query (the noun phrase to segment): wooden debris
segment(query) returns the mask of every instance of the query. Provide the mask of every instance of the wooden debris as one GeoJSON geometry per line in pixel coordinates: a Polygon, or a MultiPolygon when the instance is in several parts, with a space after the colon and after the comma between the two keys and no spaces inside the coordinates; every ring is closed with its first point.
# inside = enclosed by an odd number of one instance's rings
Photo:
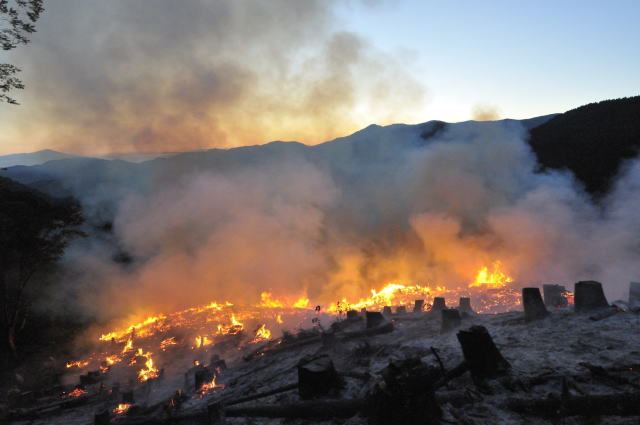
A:
{"type": "Polygon", "coordinates": [[[542,319],[548,316],[548,312],[542,299],[539,288],[522,288],[522,295],[524,310],[525,321],[529,322],[542,319]]]}
{"type": "Polygon", "coordinates": [[[487,330],[484,326],[473,326],[467,330],[462,330],[457,333],[457,337],[462,349],[464,357],[475,383],[478,384],[487,379],[491,379],[506,374],[511,367],[509,363],[501,354],[487,330]]]}
{"type": "Polygon", "coordinates": [[[397,306],[396,309],[396,314],[400,315],[408,313],[407,312],[406,306],[397,306]]]}
{"type": "Polygon", "coordinates": [[[594,281],[583,281],[575,283],[575,313],[587,312],[608,307],[609,305],[604,294],[601,283],[594,281]]]}
{"type": "Polygon", "coordinates": [[[375,328],[385,323],[387,321],[386,320],[382,314],[383,313],[377,312],[371,312],[367,311],[366,314],[366,328],[368,329],[375,328]]]}

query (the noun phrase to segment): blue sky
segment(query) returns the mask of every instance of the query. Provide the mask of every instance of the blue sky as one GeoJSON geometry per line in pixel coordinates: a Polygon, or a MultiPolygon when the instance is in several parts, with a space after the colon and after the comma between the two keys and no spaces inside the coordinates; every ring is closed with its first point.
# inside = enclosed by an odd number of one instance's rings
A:
{"type": "Polygon", "coordinates": [[[430,117],[448,120],[461,120],[469,118],[469,111],[476,104],[486,104],[498,108],[501,116],[520,118],[567,110],[594,101],[640,94],[640,1],[470,1],[436,1],[400,0],[391,2],[377,2],[373,7],[351,2],[341,4],[340,14],[349,28],[367,38],[378,47],[388,51],[403,51],[412,69],[426,85],[430,96],[425,113],[430,117]]]}

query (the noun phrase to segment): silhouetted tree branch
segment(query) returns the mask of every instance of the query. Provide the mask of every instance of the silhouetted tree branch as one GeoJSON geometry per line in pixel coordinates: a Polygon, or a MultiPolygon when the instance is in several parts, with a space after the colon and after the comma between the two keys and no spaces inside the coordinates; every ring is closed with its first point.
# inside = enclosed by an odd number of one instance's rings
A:
{"type": "MultiPolygon", "coordinates": [[[[43,0],[0,0],[0,43],[2,50],[7,51],[29,42],[28,36],[36,31],[34,25],[44,10],[43,4],[43,0]]],[[[22,82],[16,75],[21,70],[12,64],[0,64],[0,102],[6,102],[12,104],[17,104],[16,100],[8,96],[7,93],[12,90],[25,88],[22,82]]]]}

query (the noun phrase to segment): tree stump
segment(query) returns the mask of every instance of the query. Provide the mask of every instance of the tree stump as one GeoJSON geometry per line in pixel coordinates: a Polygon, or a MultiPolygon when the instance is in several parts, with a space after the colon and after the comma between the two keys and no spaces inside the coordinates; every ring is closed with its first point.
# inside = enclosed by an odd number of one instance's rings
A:
{"type": "Polygon", "coordinates": [[[545,318],[549,314],[542,299],[539,288],[522,288],[522,296],[524,309],[525,321],[529,322],[545,318]]]}
{"type": "Polygon", "coordinates": [[[202,369],[195,372],[194,379],[194,390],[199,391],[204,384],[208,384],[212,381],[214,376],[214,372],[207,367],[202,369]]]}
{"type": "Polygon", "coordinates": [[[602,285],[601,283],[594,281],[582,281],[575,284],[575,306],[574,311],[578,313],[591,311],[608,307],[609,305],[603,292],[602,285]]]}
{"type": "Polygon", "coordinates": [[[430,311],[431,312],[438,312],[438,313],[442,310],[446,309],[445,297],[435,297],[434,300],[433,305],[430,311]]]}
{"type": "Polygon", "coordinates": [[[379,312],[366,312],[366,328],[368,329],[377,327],[385,323],[387,321],[386,320],[383,315],[379,312]]]}
{"type": "Polygon", "coordinates": [[[553,284],[544,284],[543,287],[544,303],[546,307],[565,307],[568,303],[567,299],[561,294],[565,291],[565,287],[563,285],[553,284]]]}
{"type": "Polygon", "coordinates": [[[462,317],[467,316],[473,316],[476,314],[473,310],[471,306],[470,299],[469,297],[460,297],[459,302],[459,307],[458,309],[462,317]]]}
{"type": "Polygon", "coordinates": [[[445,309],[441,311],[442,316],[441,333],[442,334],[449,332],[457,328],[461,325],[461,315],[457,309],[445,309]]]}
{"type": "Polygon", "coordinates": [[[635,309],[640,307],[640,282],[630,282],[629,289],[629,304],[630,308],[635,309]]]}
{"type": "Polygon", "coordinates": [[[414,313],[418,313],[423,311],[425,301],[422,299],[417,299],[419,300],[415,300],[413,311],[414,313]]]}
{"type": "Polygon", "coordinates": [[[299,394],[302,399],[309,399],[327,395],[338,392],[341,387],[341,381],[331,360],[326,354],[312,359],[303,358],[298,365],[298,386],[299,394]]]}
{"type": "Polygon", "coordinates": [[[467,363],[473,379],[476,384],[482,383],[485,379],[490,379],[498,377],[507,373],[511,367],[508,361],[501,355],[492,338],[484,326],[473,326],[467,330],[462,330],[457,333],[457,337],[462,349],[465,360],[467,363]]]}
{"type": "Polygon", "coordinates": [[[382,314],[386,316],[391,316],[392,314],[392,310],[390,306],[384,306],[383,309],[382,314]]]}
{"type": "Polygon", "coordinates": [[[359,319],[360,318],[359,314],[357,310],[348,310],[346,316],[347,320],[354,321],[359,319]]]}
{"type": "Polygon", "coordinates": [[[126,404],[135,404],[134,393],[131,389],[131,391],[126,391],[122,392],[122,394],[121,403],[126,404]]]}
{"type": "Polygon", "coordinates": [[[406,314],[407,312],[407,310],[405,306],[397,306],[396,309],[396,314],[406,314]]]}

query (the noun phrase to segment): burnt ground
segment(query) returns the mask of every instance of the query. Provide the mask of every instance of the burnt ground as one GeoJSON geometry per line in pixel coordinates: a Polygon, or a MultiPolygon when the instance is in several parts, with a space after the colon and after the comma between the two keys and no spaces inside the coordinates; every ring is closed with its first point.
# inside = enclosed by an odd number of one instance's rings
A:
{"type": "MultiPolygon", "coordinates": [[[[342,388],[310,402],[320,406],[320,416],[330,415],[331,401],[369,399],[369,404],[354,403],[355,414],[345,418],[300,418],[227,417],[226,424],[358,424],[377,423],[368,415],[377,407],[370,404],[372,395],[384,387],[391,388],[381,375],[388,374],[390,362],[402,368],[403,360],[414,359],[427,374],[418,376],[418,380],[429,388],[441,410],[441,424],[638,424],[640,419],[637,395],[640,387],[640,315],[629,312],[620,312],[600,320],[592,320],[593,313],[575,314],[568,308],[553,311],[551,315],[539,321],[525,323],[522,312],[475,316],[463,319],[462,330],[476,324],[486,327],[503,356],[512,365],[508,372],[494,379],[474,382],[468,371],[433,390],[434,382],[442,378],[441,368],[449,372],[464,360],[455,330],[442,335],[440,318],[428,313],[393,316],[393,332],[364,336],[365,320],[343,322],[333,338],[312,337],[308,340],[277,344],[258,353],[230,351],[227,357],[228,368],[216,380],[225,387],[203,396],[195,395],[188,378],[154,380],[134,389],[135,403],[128,414],[110,415],[109,423],[134,424],[150,423],[201,424],[216,423],[208,418],[207,407],[216,403],[228,404],[228,412],[241,412],[244,407],[288,407],[302,402],[298,390],[293,388],[281,393],[242,403],[232,404],[241,398],[298,383],[298,363],[306,356],[329,355],[342,381],[342,388]],[[179,387],[185,387],[186,393],[169,408],[171,394],[179,387]],[[444,364],[439,365],[432,346],[444,364]],[[610,398],[598,398],[603,395],[614,395],[610,398]]],[[[34,395],[19,408],[19,398],[11,407],[3,406],[6,424],[93,424],[95,413],[113,409],[121,397],[95,385],[86,386],[87,394],[74,399],[66,398],[62,401],[34,395]]],[[[304,416],[311,411],[308,403],[302,410],[304,416]]],[[[426,421],[409,423],[439,423],[427,417],[426,421]]]]}

